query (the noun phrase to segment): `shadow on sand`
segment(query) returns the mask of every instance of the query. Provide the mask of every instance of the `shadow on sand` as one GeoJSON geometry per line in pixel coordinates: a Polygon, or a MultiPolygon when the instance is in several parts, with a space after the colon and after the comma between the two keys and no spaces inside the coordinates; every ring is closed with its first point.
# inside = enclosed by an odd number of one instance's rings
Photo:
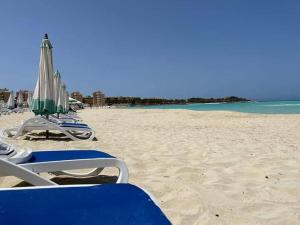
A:
{"type": "MultiPolygon", "coordinates": [[[[99,175],[99,176],[83,178],[76,178],[64,176],[60,176],[52,178],[50,180],[60,185],[65,185],[84,184],[99,184],[116,183],[116,182],[118,178],[117,176],[113,176],[99,175]]],[[[34,186],[24,181],[21,181],[21,182],[13,186],[14,187],[25,187],[34,186]]]]}
{"type": "MultiPolygon", "coordinates": [[[[46,136],[46,132],[41,132],[37,133],[30,133],[25,136],[24,140],[37,141],[53,140],[54,141],[73,141],[62,133],[55,133],[49,132],[48,135],[49,135],[47,139],[46,136]]],[[[93,140],[93,141],[97,141],[98,140],[95,136],[93,140]]],[[[81,139],[84,140],[86,139],[81,139]]]]}

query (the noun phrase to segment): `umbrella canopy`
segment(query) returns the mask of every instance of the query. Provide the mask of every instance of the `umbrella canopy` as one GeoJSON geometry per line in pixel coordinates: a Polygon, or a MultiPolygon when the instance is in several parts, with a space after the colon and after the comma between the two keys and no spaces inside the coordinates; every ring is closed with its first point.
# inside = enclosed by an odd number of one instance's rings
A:
{"type": "Polygon", "coordinates": [[[32,99],[32,95],[34,94],[30,91],[28,92],[27,101],[28,107],[31,107],[32,99]]]}
{"type": "Polygon", "coordinates": [[[53,91],[53,69],[52,50],[52,46],[48,38],[46,33],[42,41],[39,67],[38,78],[34,92],[33,97],[31,109],[35,114],[46,115],[52,114],[56,112],[54,96],[53,91]]]}
{"type": "Polygon", "coordinates": [[[10,93],[10,95],[7,103],[7,107],[11,109],[15,108],[14,98],[14,94],[12,90],[10,93]]]}
{"type": "Polygon", "coordinates": [[[59,71],[57,70],[54,75],[54,84],[53,88],[54,92],[54,99],[56,108],[56,112],[60,113],[58,112],[61,112],[59,110],[59,106],[62,104],[59,104],[59,99],[61,92],[61,77],[59,71]]]}
{"type": "Polygon", "coordinates": [[[57,113],[64,113],[65,109],[64,111],[64,96],[65,86],[61,83],[60,85],[58,98],[57,107],[57,113]]]}
{"type": "Polygon", "coordinates": [[[65,94],[66,93],[65,97],[66,101],[64,102],[66,102],[65,107],[65,113],[68,113],[69,111],[69,94],[66,90],[65,94]]]}
{"type": "Polygon", "coordinates": [[[63,113],[67,113],[68,111],[68,107],[67,109],[68,105],[68,94],[66,90],[66,85],[64,84],[62,84],[62,96],[61,96],[63,100],[62,103],[63,103],[62,107],[63,109],[63,113]]]}
{"type": "Polygon", "coordinates": [[[23,104],[23,98],[22,93],[23,92],[19,91],[17,101],[17,105],[20,106],[23,104]]]}

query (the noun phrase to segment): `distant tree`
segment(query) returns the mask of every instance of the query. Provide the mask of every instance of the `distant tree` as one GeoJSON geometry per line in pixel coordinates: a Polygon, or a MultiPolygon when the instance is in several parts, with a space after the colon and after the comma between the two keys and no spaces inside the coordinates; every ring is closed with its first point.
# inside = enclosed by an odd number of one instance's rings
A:
{"type": "Polygon", "coordinates": [[[206,103],[227,102],[235,102],[250,101],[246,99],[234,96],[232,96],[221,98],[207,98],[209,99],[203,98],[199,98],[179,99],[174,99],[154,98],[148,98],[132,97],[128,97],[120,96],[118,97],[107,97],[106,99],[106,103],[107,105],[111,105],[126,104],[134,106],[135,105],[154,105],[175,104],[180,104],[201,103],[206,103]]]}

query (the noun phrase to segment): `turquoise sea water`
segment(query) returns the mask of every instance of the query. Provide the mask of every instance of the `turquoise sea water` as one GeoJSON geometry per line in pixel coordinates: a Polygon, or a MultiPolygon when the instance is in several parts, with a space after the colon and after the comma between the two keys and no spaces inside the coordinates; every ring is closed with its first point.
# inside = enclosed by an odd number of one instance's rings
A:
{"type": "Polygon", "coordinates": [[[198,103],[200,104],[177,105],[168,105],[150,106],[146,106],[142,108],[166,109],[182,109],[202,111],[233,111],[249,113],[272,114],[300,114],[300,101],[266,101],[264,102],[257,102],[235,103],[210,103],[206,104],[198,103]]]}

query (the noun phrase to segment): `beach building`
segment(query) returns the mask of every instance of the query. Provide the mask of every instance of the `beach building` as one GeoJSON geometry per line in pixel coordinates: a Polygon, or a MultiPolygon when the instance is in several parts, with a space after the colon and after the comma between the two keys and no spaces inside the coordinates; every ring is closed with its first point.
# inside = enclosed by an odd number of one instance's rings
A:
{"type": "Polygon", "coordinates": [[[10,93],[9,89],[5,88],[4,89],[0,89],[0,101],[2,101],[7,102],[9,98],[10,94],[10,93]]]}
{"type": "Polygon", "coordinates": [[[92,96],[87,96],[83,97],[83,95],[78,91],[74,92],[72,92],[71,95],[72,98],[77,100],[81,102],[85,105],[90,107],[95,106],[93,107],[97,107],[105,105],[106,100],[105,97],[104,93],[100,91],[95,91],[92,96]]]}
{"type": "Polygon", "coordinates": [[[72,98],[77,100],[81,102],[83,102],[83,95],[78,91],[74,92],[72,92],[71,95],[72,98]]]}
{"type": "Polygon", "coordinates": [[[86,105],[90,106],[90,108],[93,104],[93,97],[89,96],[86,96],[85,98],[84,96],[82,102],[86,105]]]}
{"type": "Polygon", "coordinates": [[[104,106],[105,104],[105,97],[104,93],[103,93],[100,91],[95,91],[93,94],[93,106],[99,107],[100,106],[104,106]]]}

